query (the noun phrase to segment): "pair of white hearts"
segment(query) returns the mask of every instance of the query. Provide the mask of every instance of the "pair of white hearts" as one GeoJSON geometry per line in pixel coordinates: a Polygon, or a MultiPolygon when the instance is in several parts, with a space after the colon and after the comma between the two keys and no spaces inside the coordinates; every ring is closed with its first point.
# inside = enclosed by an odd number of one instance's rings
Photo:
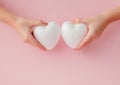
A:
{"type": "Polygon", "coordinates": [[[86,35],[88,31],[88,29],[86,25],[86,24],[81,23],[77,24],[73,24],[72,22],[66,21],[68,22],[64,22],[62,25],[62,27],[58,26],[60,25],[55,22],[49,22],[47,26],[36,26],[33,32],[33,33],[35,37],[39,42],[40,44],[44,46],[47,50],[50,50],[54,48],[57,44],[59,40],[61,33],[64,40],[68,46],[74,49],[78,47],[80,43],[84,38],[86,35]],[[62,30],[60,29],[61,27],[62,29],[62,30]]]}

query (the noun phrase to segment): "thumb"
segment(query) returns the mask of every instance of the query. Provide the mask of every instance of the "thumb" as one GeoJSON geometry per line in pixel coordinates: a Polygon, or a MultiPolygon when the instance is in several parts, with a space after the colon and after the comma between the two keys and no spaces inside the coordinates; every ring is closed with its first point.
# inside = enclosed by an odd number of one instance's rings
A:
{"type": "Polygon", "coordinates": [[[37,20],[39,21],[35,21],[31,24],[34,26],[46,26],[48,23],[41,20],[37,20]]]}
{"type": "Polygon", "coordinates": [[[48,23],[42,20],[40,20],[41,24],[45,25],[49,24],[48,23]]]}
{"type": "Polygon", "coordinates": [[[93,33],[89,32],[88,32],[87,36],[86,36],[77,48],[78,51],[81,47],[82,48],[90,43],[91,43],[94,38],[94,37],[93,33]]]}

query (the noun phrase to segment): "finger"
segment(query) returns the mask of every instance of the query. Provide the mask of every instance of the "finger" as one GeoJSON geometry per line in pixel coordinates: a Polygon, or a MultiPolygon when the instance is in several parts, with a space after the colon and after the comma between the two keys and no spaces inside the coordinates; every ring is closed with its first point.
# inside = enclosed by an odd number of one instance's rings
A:
{"type": "Polygon", "coordinates": [[[33,28],[37,26],[45,26],[49,23],[39,21],[39,23],[35,24],[34,24],[30,27],[33,28]]]}
{"type": "Polygon", "coordinates": [[[29,38],[25,38],[24,41],[26,43],[32,44],[34,47],[38,47],[36,45],[31,42],[29,38]]]}
{"type": "Polygon", "coordinates": [[[32,40],[29,40],[29,44],[33,45],[35,47],[39,47],[34,43],[30,41],[32,40]]]}
{"type": "Polygon", "coordinates": [[[42,24],[47,25],[48,23],[42,20],[41,21],[42,24]]]}
{"type": "Polygon", "coordinates": [[[43,49],[41,50],[45,51],[47,50],[43,47],[39,47],[41,46],[35,45],[37,44],[32,41],[30,41],[30,44],[34,46],[35,47],[39,48],[40,50],[43,49]]]}
{"type": "Polygon", "coordinates": [[[48,23],[41,20],[37,21],[33,21],[32,23],[32,26],[30,27],[37,26],[46,26],[48,23]]]}
{"type": "Polygon", "coordinates": [[[77,48],[78,49],[79,49],[89,44],[93,39],[94,38],[92,33],[90,31],[80,44],[77,48]]]}
{"type": "Polygon", "coordinates": [[[73,21],[74,24],[80,23],[82,19],[82,17],[78,18],[74,20],[73,21]]]}
{"type": "Polygon", "coordinates": [[[93,38],[90,39],[80,47],[80,49],[90,44],[93,40],[93,38]]]}
{"type": "Polygon", "coordinates": [[[83,18],[79,18],[73,21],[74,24],[79,24],[80,23],[88,25],[88,21],[87,23],[83,18]]]}
{"type": "Polygon", "coordinates": [[[44,50],[45,52],[46,50],[46,48],[39,43],[34,36],[33,32],[35,28],[35,26],[43,26],[47,25],[47,23],[41,20],[39,21],[35,24],[30,27],[31,28],[30,31],[29,36],[29,40],[32,45],[40,48],[44,50]]]}
{"type": "Polygon", "coordinates": [[[44,50],[45,52],[46,50],[46,48],[39,43],[34,36],[33,32],[34,28],[33,27],[30,31],[29,36],[29,41],[36,46],[44,50]]]}
{"type": "Polygon", "coordinates": [[[31,43],[35,46],[40,48],[45,51],[46,51],[46,48],[39,43],[32,34],[31,36],[30,34],[30,38],[29,39],[31,43]]]}
{"type": "Polygon", "coordinates": [[[41,46],[36,44],[35,41],[31,40],[30,39],[30,44],[34,46],[35,47],[42,49],[43,51],[47,51],[46,50],[41,44],[41,46]]]}

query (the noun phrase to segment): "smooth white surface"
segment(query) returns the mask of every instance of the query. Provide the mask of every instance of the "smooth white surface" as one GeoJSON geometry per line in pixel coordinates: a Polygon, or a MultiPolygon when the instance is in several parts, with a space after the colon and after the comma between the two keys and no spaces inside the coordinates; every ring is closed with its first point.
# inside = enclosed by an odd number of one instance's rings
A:
{"type": "Polygon", "coordinates": [[[87,28],[86,24],[81,23],[79,24],[74,24],[68,21],[66,22],[64,22],[62,26],[62,36],[64,40],[68,46],[74,49],[78,46],[87,33],[88,32],[88,28],[87,28]]]}
{"type": "Polygon", "coordinates": [[[50,50],[54,48],[57,44],[59,40],[61,31],[60,30],[60,26],[55,22],[49,22],[47,26],[36,26],[33,33],[34,33],[35,38],[48,50],[50,50]]]}

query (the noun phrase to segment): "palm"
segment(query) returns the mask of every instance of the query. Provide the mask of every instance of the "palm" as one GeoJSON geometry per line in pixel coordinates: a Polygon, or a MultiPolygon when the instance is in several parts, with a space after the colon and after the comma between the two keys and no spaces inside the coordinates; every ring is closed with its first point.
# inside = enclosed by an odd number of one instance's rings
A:
{"type": "Polygon", "coordinates": [[[18,19],[16,24],[15,28],[17,28],[17,31],[21,36],[26,43],[32,44],[32,45],[40,48],[44,50],[46,50],[35,38],[33,34],[34,26],[40,25],[44,25],[48,24],[42,21],[26,20],[28,19],[19,18],[21,19],[18,19]]]}
{"type": "Polygon", "coordinates": [[[74,23],[86,23],[86,25],[87,25],[89,30],[87,35],[84,39],[80,44],[78,48],[76,49],[79,49],[87,45],[95,39],[99,37],[102,33],[108,24],[106,23],[104,19],[101,19],[101,16],[94,16],[96,17],[83,18],[79,18],[74,21],[74,23]]]}

